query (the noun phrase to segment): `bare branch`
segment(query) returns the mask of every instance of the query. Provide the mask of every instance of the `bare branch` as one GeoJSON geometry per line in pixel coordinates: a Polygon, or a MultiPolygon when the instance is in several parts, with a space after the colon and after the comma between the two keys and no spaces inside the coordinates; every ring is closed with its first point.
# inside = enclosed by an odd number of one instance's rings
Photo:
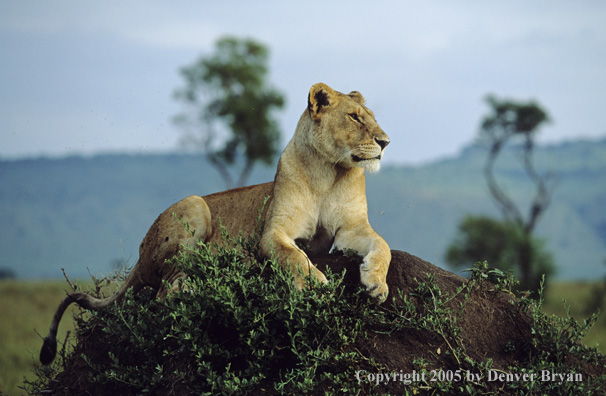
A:
{"type": "Polygon", "coordinates": [[[532,233],[540,216],[543,214],[550,204],[554,189],[552,184],[552,188],[548,188],[546,178],[541,176],[536,170],[532,159],[533,151],[533,142],[530,134],[526,134],[525,150],[524,157],[524,164],[527,174],[534,183],[536,187],[536,194],[530,206],[528,218],[524,226],[524,231],[528,234],[532,233]]]}
{"type": "Polygon", "coordinates": [[[499,206],[502,213],[505,218],[510,221],[515,222],[521,225],[523,224],[523,219],[521,213],[515,204],[504,192],[499,186],[494,175],[494,165],[504,143],[505,143],[505,139],[501,140],[493,140],[492,146],[486,161],[484,169],[484,175],[488,185],[490,192],[499,206]]]}
{"type": "Polygon", "coordinates": [[[240,187],[244,185],[250,174],[254,165],[254,161],[249,157],[247,157],[246,163],[240,174],[237,187],[240,187]]]}
{"type": "Polygon", "coordinates": [[[66,273],[64,269],[65,268],[61,268],[63,274],[66,280],[70,286],[74,291],[78,289],[77,288],[75,285],[73,285],[66,273]]]}
{"type": "Polygon", "coordinates": [[[231,175],[228,170],[227,165],[219,158],[215,155],[211,153],[207,153],[206,157],[213,166],[218,170],[226,184],[226,189],[230,189],[234,187],[233,179],[231,175]]]}

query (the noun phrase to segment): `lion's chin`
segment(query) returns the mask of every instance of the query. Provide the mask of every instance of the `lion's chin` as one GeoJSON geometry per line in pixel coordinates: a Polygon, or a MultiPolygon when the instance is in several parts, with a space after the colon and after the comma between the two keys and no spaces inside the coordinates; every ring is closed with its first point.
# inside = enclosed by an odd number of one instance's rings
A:
{"type": "Polygon", "coordinates": [[[363,168],[366,171],[370,173],[375,173],[380,171],[381,164],[379,159],[373,159],[375,158],[366,160],[356,162],[356,166],[363,168]]]}

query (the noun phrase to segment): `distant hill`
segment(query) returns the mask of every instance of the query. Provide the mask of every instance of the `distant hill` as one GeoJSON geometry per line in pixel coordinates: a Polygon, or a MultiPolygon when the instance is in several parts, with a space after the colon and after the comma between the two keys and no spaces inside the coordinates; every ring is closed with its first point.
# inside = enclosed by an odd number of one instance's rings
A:
{"type": "MultiPolygon", "coordinates": [[[[500,214],[490,197],[482,172],[486,153],[486,149],[471,145],[455,157],[438,161],[419,167],[394,167],[385,169],[367,179],[371,222],[392,246],[411,252],[439,266],[446,267],[443,257],[446,248],[452,241],[457,231],[458,224],[465,214],[489,214],[500,218],[500,214]]],[[[545,239],[546,246],[553,253],[558,269],[557,277],[568,279],[592,279],[603,278],[606,271],[606,164],[606,139],[572,142],[539,147],[535,156],[537,167],[541,172],[552,172],[557,184],[550,206],[538,223],[537,235],[545,239]]],[[[520,205],[521,210],[526,211],[534,191],[518,160],[519,149],[510,148],[497,163],[499,180],[520,205]]]]}
{"type": "MultiPolygon", "coordinates": [[[[86,277],[88,272],[106,274],[112,270],[116,262],[125,261],[131,266],[137,260],[139,243],[156,217],[171,204],[188,195],[203,195],[225,189],[216,171],[198,156],[183,154],[145,155],[111,154],[91,157],[70,157],[62,159],[36,159],[0,161],[0,269],[12,270],[20,278],[59,278],[63,267],[72,278],[86,277]]],[[[490,198],[481,172],[486,152],[479,146],[470,146],[454,157],[415,167],[385,166],[381,173],[367,177],[370,222],[393,249],[405,250],[446,269],[443,253],[456,234],[458,222],[468,213],[499,215],[490,198]]],[[[593,279],[606,273],[606,239],[606,139],[565,143],[538,147],[536,158],[539,170],[555,172],[558,185],[551,205],[537,230],[555,256],[560,279],[593,279]]],[[[516,158],[516,148],[512,146],[498,162],[498,175],[512,195],[522,202],[530,200],[530,186],[516,158]]],[[[272,180],[276,169],[256,167],[249,184],[272,180]]]]}

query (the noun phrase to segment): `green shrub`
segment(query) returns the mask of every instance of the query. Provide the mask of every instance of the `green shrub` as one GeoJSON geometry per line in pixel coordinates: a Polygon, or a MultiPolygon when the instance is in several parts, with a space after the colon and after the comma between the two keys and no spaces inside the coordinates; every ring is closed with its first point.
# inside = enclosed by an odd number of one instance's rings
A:
{"type": "MultiPolygon", "coordinates": [[[[170,296],[164,301],[155,300],[149,291],[135,297],[129,292],[120,304],[93,314],[89,320],[78,318],[78,340],[97,337],[94,351],[76,350],[89,367],[90,377],[86,380],[105,390],[120,389],[121,394],[156,393],[161,390],[178,389],[181,394],[241,394],[264,385],[280,393],[304,393],[319,388],[341,392],[352,390],[358,385],[352,382],[355,363],[360,357],[350,347],[362,330],[366,309],[370,304],[361,292],[345,294],[342,277],[326,273],[331,280],[327,286],[310,280],[310,287],[302,292],[296,292],[289,275],[272,260],[260,261],[240,246],[225,247],[200,244],[194,248],[187,249],[173,260],[173,264],[184,269],[189,276],[182,286],[183,291],[170,296]]],[[[65,368],[60,359],[53,367],[57,371],[65,368]]],[[[240,239],[235,244],[244,246],[251,241],[240,239]]],[[[39,383],[33,387],[44,388],[47,384],[39,383]]]]}
{"type": "Polygon", "coordinates": [[[49,389],[60,395],[82,394],[84,387],[89,394],[217,395],[264,394],[440,394],[496,395],[509,394],[597,394],[605,389],[604,357],[594,349],[583,347],[579,341],[595,319],[579,324],[571,319],[558,319],[540,312],[540,301],[512,298],[513,278],[482,263],[477,264],[469,281],[451,293],[443,292],[434,273],[417,280],[410,293],[392,289],[391,299],[382,306],[372,305],[360,288],[346,290],[343,274],[326,273],[331,282],[327,286],[310,281],[309,289],[295,292],[290,275],[272,260],[259,260],[255,240],[238,238],[231,247],[199,245],[185,251],[174,259],[174,264],[184,269],[189,275],[181,290],[163,301],[156,300],[150,290],[135,296],[129,293],[121,303],[100,311],[76,317],[78,342],[72,352],[63,349],[53,366],[38,368],[39,380],[25,385],[31,395],[49,389]],[[505,309],[512,322],[522,321],[528,333],[507,344],[505,354],[520,348],[519,359],[506,370],[510,374],[538,373],[541,369],[559,373],[584,373],[584,381],[523,381],[487,382],[486,377],[489,370],[506,373],[493,367],[492,358],[479,359],[470,352],[474,346],[464,342],[474,337],[463,333],[460,319],[470,305],[488,302],[488,296],[506,296],[505,309]],[[419,372],[461,373],[462,380],[430,381],[430,376],[413,383],[376,384],[356,381],[358,369],[370,373],[396,373],[413,368],[419,372]],[[366,341],[379,342],[392,338],[410,341],[398,367],[374,361],[386,352],[362,347],[366,341]],[[482,380],[465,380],[468,372],[483,375],[482,380]],[[424,343],[431,339],[432,351],[424,343]]]}

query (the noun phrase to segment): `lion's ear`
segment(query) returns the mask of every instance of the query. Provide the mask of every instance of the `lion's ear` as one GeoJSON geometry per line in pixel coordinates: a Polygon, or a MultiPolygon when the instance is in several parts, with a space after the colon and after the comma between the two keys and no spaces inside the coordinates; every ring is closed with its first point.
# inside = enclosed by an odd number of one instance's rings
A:
{"type": "Polygon", "coordinates": [[[360,93],[357,91],[352,91],[347,95],[350,97],[354,100],[361,105],[365,106],[365,100],[361,93],[360,93]]]}
{"type": "Polygon", "coordinates": [[[322,113],[328,108],[333,105],[337,98],[334,90],[325,84],[321,83],[317,83],[312,86],[309,93],[308,100],[308,109],[312,118],[317,122],[320,118],[322,113]]]}

